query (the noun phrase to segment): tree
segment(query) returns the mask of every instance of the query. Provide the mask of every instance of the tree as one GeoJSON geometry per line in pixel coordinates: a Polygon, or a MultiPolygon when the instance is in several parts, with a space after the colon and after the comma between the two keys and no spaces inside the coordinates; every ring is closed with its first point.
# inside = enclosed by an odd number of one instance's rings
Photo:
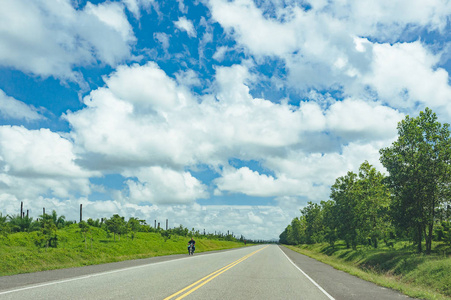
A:
{"type": "Polygon", "coordinates": [[[0,212],[0,235],[6,237],[10,231],[10,229],[9,224],[5,221],[7,220],[7,216],[3,216],[0,212]]]}
{"type": "Polygon", "coordinates": [[[442,124],[437,121],[437,115],[427,108],[418,117],[412,118],[408,116],[398,124],[398,139],[389,147],[380,150],[381,162],[389,172],[388,181],[394,196],[392,208],[394,215],[395,224],[413,233],[418,252],[422,252],[422,241],[424,236],[426,242],[426,252],[430,253],[432,245],[432,239],[434,223],[438,208],[446,202],[449,203],[451,176],[450,168],[451,156],[451,144],[449,124],[442,124]]]}
{"type": "Polygon", "coordinates": [[[64,227],[66,222],[64,214],[59,217],[57,216],[57,212],[54,210],[53,209],[51,217],[53,221],[53,222],[58,229],[60,229],[64,227]]]}
{"type": "Polygon", "coordinates": [[[390,201],[390,194],[388,188],[383,184],[384,176],[366,161],[360,166],[358,175],[350,171],[346,176],[338,177],[331,190],[331,199],[335,201],[336,221],[336,226],[339,237],[345,240],[348,247],[351,245],[355,250],[357,245],[365,243],[366,244],[369,239],[374,247],[378,247],[378,241],[383,235],[387,226],[388,228],[387,212],[390,201]]]}
{"type": "Polygon", "coordinates": [[[351,246],[355,249],[357,245],[357,237],[360,226],[359,227],[356,208],[357,198],[355,194],[355,186],[357,183],[357,174],[348,171],[347,175],[337,178],[334,184],[331,188],[331,193],[330,198],[335,202],[336,214],[338,221],[336,225],[338,236],[346,242],[347,248],[351,246]]]}
{"type": "Polygon", "coordinates": [[[323,218],[322,213],[321,206],[317,204],[312,202],[308,202],[308,205],[301,210],[301,213],[304,219],[306,224],[305,229],[305,243],[310,244],[321,242],[324,240],[324,233],[323,218]]]}
{"type": "Polygon", "coordinates": [[[53,220],[52,215],[44,214],[40,216],[39,223],[41,225],[41,229],[39,234],[36,240],[36,245],[43,247],[43,246],[47,247],[45,248],[52,247],[56,248],[58,244],[57,228],[53,220]]]}
{"type": "Polygon", "coordinates": [[[358,213],[359,223],[361,227],[360,230],[363,238],[365,237],[369,238],[374,248],[378,248],[378,240],[383,237],[386,231],[390,226],[388,218],[388,212],[390,201],[390,194],[389,189],[385,186],[384,181],[385,176],[378,171],[366,161],[359,167],[359,176],[356,187],[358,188],[356,193],[359,200],[356,204],[357,205],[356,209],[358,213]]]}
{"type": "Polygon", "coordinates": [[[114,242],[115,240],[116,234],[120,235],[125,233],[127,232],[127,228],[126,223],[124,219],[124,217],[120,217],[117,213],[111,217],[112,218],[106,220],[105,223],[108,231],[112,232],[114,236],[114,242]]]}
{"type": "Polygon", "coordinates": [[[328,201],[321,201],[322,213],[323,217],[322,220],[324,228],[324,237],[327,242],[333,247],[338,237],[337,236],[337,223],[335,211],[336,211],[335,202],[330,200],[328,201]]]}
{"type": "Polygon", "coordinates": [[[83,221],[80,221],[78,225],[80,229],[80,233],[81,233],[84,239],[85,245],[86,250],[87,248],[87,233],[91,232],[90,231],[90,225],[86,222],[82,220],[83,221]]]}
{"type": "Polygon", "coordinates": [[[33,222],[33,218],[32,218],[28,216],[22,216],[19,214],[16,215],[8,216],[9,220],[9,226],[12,232],[29,232],[35,230],[39,230],[39,226],[38,224],[33,222]]]}

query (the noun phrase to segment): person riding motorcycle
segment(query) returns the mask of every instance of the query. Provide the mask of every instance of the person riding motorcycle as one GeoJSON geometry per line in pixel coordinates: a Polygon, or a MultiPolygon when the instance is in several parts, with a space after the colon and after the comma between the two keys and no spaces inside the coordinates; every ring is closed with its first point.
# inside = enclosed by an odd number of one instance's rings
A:
{"type": "Polygon", "coordinates": [[[193,254],[195,250],[195,242],[192,237],[191,239],[188,243],[188,254],[190,251],[190,247],[192,243],[193,246],[193,254]]]}

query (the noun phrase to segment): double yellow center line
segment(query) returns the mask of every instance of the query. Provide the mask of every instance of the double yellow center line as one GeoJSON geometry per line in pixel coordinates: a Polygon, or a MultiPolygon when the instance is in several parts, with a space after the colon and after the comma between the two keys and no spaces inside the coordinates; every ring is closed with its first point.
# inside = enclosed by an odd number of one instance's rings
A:
{"type": "Polygon", "coordinates": [[[179,295],[181,295],[174,300],[178,300],[184,298],[207,283],[228,270],[260,251],[264,249],[269,246],[265,246],[267,247],[261,248],[259,249],[249,254],[248,254],[241,258],[218,270],[204,277],[190,285],[175,293],[164,299],[165,300],[173,299],[175,297],[179,295]]]}

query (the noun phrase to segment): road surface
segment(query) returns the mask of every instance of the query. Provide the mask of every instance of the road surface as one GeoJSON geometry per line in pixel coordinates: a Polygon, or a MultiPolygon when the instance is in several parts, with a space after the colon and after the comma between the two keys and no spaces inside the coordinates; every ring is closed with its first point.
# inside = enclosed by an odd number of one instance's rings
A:
{"type": "Polygon", "coordinates": [[[326,299],[409,299],[400,293],[371,284],[283,247],[275,245],[261,245],[252,247],[209,253],[200,253],[193,256],[178,255],[77,268],[0,277],[0,299],[172,299],[326,299]]]}

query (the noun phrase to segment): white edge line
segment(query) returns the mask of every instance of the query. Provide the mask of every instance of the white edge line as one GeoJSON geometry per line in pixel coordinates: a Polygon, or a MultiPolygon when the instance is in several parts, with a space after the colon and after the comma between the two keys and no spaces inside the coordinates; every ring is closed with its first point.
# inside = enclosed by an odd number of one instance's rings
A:
{"type": "Polygon", "coordinates": [[[324,289],[311,278],[301,269],[285,254],[279,246],[278,248],[293,265],[308,279],[322,292],[331,300],[335,300],[331,295],[327,293],[324,289]]]}
{"type": "MultiPolygon", "coordinates": [[[[135,269],[156,265],[166,263],[182,260],[196,258],[208,255],[213,255],[222,254],[219,252],[214,253],[206,253],[201,256],[187,257],[180,258],[159,262],[152,263],[131,267],[113,270],[114,271],[108,271],[87,275],[70,278],[69,279],[53,281],[24,287],[0,292],[0,295],[3,295],[11,293],[23,291],[31,289],[43,287],[57,284],[80,280],[86,279],[94,277],[106,275],[135,269]]],[[[246,247],[233,249],[231,250],[247,249],[253,247],[246,247]]]]}

